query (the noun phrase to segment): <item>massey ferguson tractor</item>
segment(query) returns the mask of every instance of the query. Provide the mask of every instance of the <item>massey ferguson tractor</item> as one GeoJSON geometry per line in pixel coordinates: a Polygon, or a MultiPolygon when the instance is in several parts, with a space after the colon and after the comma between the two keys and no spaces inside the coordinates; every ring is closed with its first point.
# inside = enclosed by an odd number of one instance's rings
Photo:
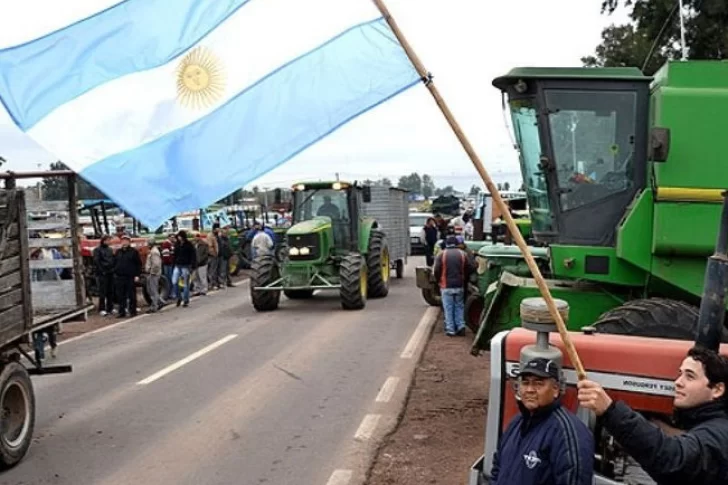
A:
{"type": "Polygon", "coordinates": [[[334,291],[339,293],[341,305],[346,310],[364,309],[368,298],[380,298],[388,295],[390,280],[390,270],[394,270],[397,278],[402,278],[410,250],[407,192],[395,188],[361,186],[343,181],[297,184],[293,186],[293,226],[286,231],[287,256],[282,261],[271,254],[258,255],[252,260],[251,297],[254,308],[259,311],[271,311],[278,308],[282,292],[288,299],[311,299],[316,291],[334,291]]]}

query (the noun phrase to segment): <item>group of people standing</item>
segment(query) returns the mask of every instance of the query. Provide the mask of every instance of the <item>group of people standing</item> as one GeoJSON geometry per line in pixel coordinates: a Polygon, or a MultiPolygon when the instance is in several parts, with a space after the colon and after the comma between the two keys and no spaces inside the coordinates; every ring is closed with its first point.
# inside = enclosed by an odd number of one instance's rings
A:
{"type": "Polygon", "coordinates": [[[146,242],[149,250],[144,266],[139,251],[131,245],[131,237],[125,233],[121,238],[121,246],[115,253],[109,245],[110,236],[103,236],[99,246],[94,250],[93,257],[99,292],[99,313],[103,316],[114,314],[114,300],[118,305],[117,317],[135,316],[137,312],[137,298],[136,285],[140,280],[142,273],[146,273],[146,288],[151,300],[149,313],[154,313],[168,303],[159,293],[159,285],[162,274],[171,283],[169,296],[179,306],[188,307],[192,285],[196,290],[196,294],[206,295],[209,289],[233,286],[229,271],[229,261],[233,254],[227,227],[221,229],[216,223],[206,238],[196,238],[192,242],[184,229],[171,235],[159,245],[152,237],[146,242]]]}

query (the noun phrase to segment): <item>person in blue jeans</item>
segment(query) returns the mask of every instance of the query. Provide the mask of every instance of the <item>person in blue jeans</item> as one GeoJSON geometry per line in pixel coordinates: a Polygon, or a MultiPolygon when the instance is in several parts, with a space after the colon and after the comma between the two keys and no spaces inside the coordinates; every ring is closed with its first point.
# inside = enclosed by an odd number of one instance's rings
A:
{"type": "Polygon", "coordinates": [[[474,264],[466,252],[458,247],[457,236],[451,235],[446,238],[444,250],[435,258],[433,271],[441,292],[445,326],[445,332],[447,336],[464,335],[465,331],[464,300],[465,292],[470,275],[475,269],[474,264]]]}
{"type": "Polygon", "coordinates": [[[177,241],[174,250],[174,266],[172,278],[171,293],[171,297],[177,301],[177,306],[183,303],[184,308],[189,306],[190,292],[190,276],[191,272],[196,266],[196,250],[192,243],[188,239],[185,230],[180,230],[177,235],[177,241]],[[180,296],[178,287],[180,278],[182,278],[184,290],[180,296]]]}

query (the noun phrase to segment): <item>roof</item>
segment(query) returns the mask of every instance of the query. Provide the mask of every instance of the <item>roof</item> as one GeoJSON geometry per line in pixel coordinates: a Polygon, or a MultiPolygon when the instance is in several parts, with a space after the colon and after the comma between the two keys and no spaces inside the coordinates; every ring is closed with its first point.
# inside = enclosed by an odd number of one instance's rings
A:
{"type": "Polygon", "coordinates": [[[502,90],[512,81],[518,79],[551,79],[568,80],[572,79],[609,80],[636,81],[651,82],[653,77],[645,76],[637,67],[610,67],[598,68],[576,67],[519,67],[511,70],[506,75],[495,78],[492,83],[492,85],[502,90]]]}

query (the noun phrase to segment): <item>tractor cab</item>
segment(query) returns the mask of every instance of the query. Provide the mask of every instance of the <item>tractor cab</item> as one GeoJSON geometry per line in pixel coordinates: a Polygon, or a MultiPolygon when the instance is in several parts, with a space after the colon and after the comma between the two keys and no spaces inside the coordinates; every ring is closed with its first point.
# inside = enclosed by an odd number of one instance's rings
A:
{"type": "Polygon", "coordinates": [[[339,181],[298,184],[293,187],[293,226],[288,230],[289,242],[289,256],[293,258],[302,257],[309,260],[313,254],[313,246],[328,245],[337,253],[357,251],[359,242],[359,221],[363,197],[361,189],[353,184],[339,181]],[[303,245],[296,244],[306,238],[318,238],[318,233],[326,233],[329,227],[332,241],[312,241],[303,245]]]}
{"type": "Polygon", "coordinates": [[[613,246],[615,241],[615,230],[627,207],[646,184],[647,174],[649,84],[651,80],[635,68],[516,68],[492,83],[505,94],[520,155],[521,168],[531,216],[534,236],[539,242],[596,246],[613,246]]]}

